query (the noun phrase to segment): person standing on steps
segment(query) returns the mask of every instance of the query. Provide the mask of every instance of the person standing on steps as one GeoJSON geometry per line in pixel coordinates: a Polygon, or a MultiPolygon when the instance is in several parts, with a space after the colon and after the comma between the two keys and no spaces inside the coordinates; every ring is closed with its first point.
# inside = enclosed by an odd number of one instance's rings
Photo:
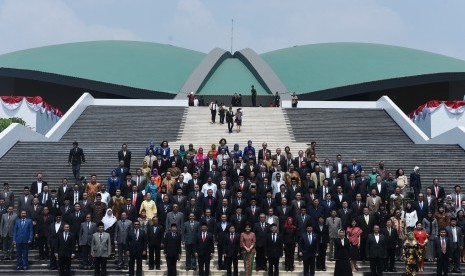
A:
{"type": "Polygon", "coordinates": [[[211,123],[214,124],[216,120],[216,114],[218,107],[217,101],[212,101],[209,106],[211,113],[211,123]]]}
{"type": "Polygon", "coordinates": [[[218,115],[219,113],[220,120],[220,124],[224,124],[224,122],[226,110],[225,104],[222,102],[221,104],[220,102],[219,108],[218,115]]]}
{"type": "Polygon", "coordinates": [[[100,221],[97,225],[98,232],[94,233],[92,237],[91,248],[91,255],[94,260],[94,276],[107,276],[107,260],[111,252],[111,241],[110,234],[104,231],[104,223],[100,221]]]}
{"type": "Polygon", "coordinates": [[[274,107],[280,107],[280,96],[278,92],[276,92],[274,97],[273,104],[274,107]]]}
{"type": "Polygon", "coordinates": [[[236,118],[235,120],[237,128],[237,132],[240,132],[240,130],[242,123],[242,117],[243,113],[242,112],[242,108],[238,108],[236,114],[236,118]]]}
{"type": "Polygon", "coordinates": [[[298,101],[298,97],[295,92],[292,95],[291,99],[292,107],[293,108],[297,108],[298,101]]]}
{"type": "Polygon", "coordinates": [[[85,157],[84,153],[82,149],[78,147],[78,142],[76,141],[74,142],[73,143],[73,148],[70,150],[68,159],[68,163],[72,165],[72,170],[74,177],[76,181],[80,179],[80,167],[82,163],[85,163],[85,157]]]}
{"type": "Polygon", "coordinates": [[[187,95],[188,101],[188,106],[194,106],[195,98],[194,92],[192,91],[187,95]]]}
{"type": "Polygon", "coordinates": [[[234,113],[231,106],[229,109],[226,113],[226,121],[228,125],[228,132],[231,133],[234,125],[234,113]]]}
{"type": "Polygon", "coordinates": [[[254,85],[252,85],[251,88],[251,92],[252,106],[255,107],[256,107],[256,100],[257,92],[255,88],[254,89],[254,85]]]}
{"type": "Polygon", "coordinates": [[[31,219],[27,218],[27,214],[26,210],[21,210],[20,215],[20,219],[17,219],[15,223],[14,230],[13,246],[16,246],[17,252],[17,270],[28,270],[28,256],[29,246],[33,240],[33,227],[31,219]]]}

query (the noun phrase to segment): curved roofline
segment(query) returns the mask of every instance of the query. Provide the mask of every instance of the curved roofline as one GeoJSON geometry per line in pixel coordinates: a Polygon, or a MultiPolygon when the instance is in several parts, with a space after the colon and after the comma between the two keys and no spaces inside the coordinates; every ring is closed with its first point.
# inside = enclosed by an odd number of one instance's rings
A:
{"type": "Polygon", "coordinates": [[[6,68],[2,67],[0,70],[0,77],[4,77],[17,78],[51,83],[61,85],[74,87],[83,89],[85,91],[96,91],[130,98],[161,99],[172,99],[175,95],[175,94],[132,87],[109,83],[91,80],[69,76],[45,72],[24,69],[6,68]]]}
{"type": "Polygon", "coordinates": [[[465,81],[465,72],[447,72],[445,73],[438,73],[419,75],[388,79],[362,83],[334,88],[299,94],[299,98],[303,100],[329,100],[337,98],[372,92],[398,88],[402,87],[428,84],[441,82],[460,81],[465,81]]]}
{"type": "Polygon", "coordinates": [[[286,87],[279,78],[273,70],[256,52],[249,48],[245,48],[245,49],[235,52],[234,55],[236,57],[250,70],[265,89],[267,89],[269,94],[273,94],[273,92],[278,91],[285,97],[289,96],[286,92],[288,91],[286,87]]]}

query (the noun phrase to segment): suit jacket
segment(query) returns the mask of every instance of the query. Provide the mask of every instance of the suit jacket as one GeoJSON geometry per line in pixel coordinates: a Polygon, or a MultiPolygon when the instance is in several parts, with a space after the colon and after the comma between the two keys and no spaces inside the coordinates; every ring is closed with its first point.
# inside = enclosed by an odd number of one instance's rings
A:
{"type": "Polygon", "coordinates": [[[370,214],[374,214],[378,211],[379,207],[382,203],[382,201],[381,197],[377,196],[376,197],[374,203],[372,198],[371,196],[366,199],[366,205],[368,208],[370,212],[370,214]]]}
{"type": "MultiPolygon", "coordinates": [[[[138,210],[136,210],[136,206],[135,208],[132,204],[128,207],[130,208],[128,211],[128,208],[127,204],[126,204],[122,206],[122,212],[126,212],[128,220],[135,221],[137,219],[138,215],[138,210]]],[[[159,209],[157,205],[157,210],[159,214],[162,210],[159,209]]]]}
{"type": "Polygon", "coordinates": [[[14,193],[12,191],[8,191],[8,192],[3,191],[1,192],[0,193],[0,198],[4,199],[5,203],[6,206],[15,205],[14,202],[14,193]]]}
{"type": "Polygon", "coordinates": [[[323,185],[323,182],[325,179],[326,178],[324,173],[320,172],[319,171],[318,177],[316,173],[317,172],[313,172],[311,175],[311,179],[315,184],[317,186],[322,185],[323,185]],[[319,178],[319,181],[318,180],[319,178]],[[319,182],[319,185],[318,184],[319,182]]]}
{"type": "Polygon", "coordinates": [[[169,257],[178,257],[181,253],[181,236],[178,234],[174,234],[170,231],[167,231],[164,238],[163,242],[164,246],[164,254],[168,256],[169,257]]]}
{"type": "Polygon", "coordinates": [[[50,226],[54,221],[54,217],[51,215],[49,214],[44,217],[44,215],[41,215],[37,221],[36,234],[38,234],[39,237],[45,237],[48,241],[48,238],[50,226]]]}
{"type": "Polygon", "coordinates": [[[223,205],[218,205],[216,212],[216,217],[218,221],[220,221],[223,214],[227,215],[227,219],[229,220],[231,213],[232,215],[233,210],[230,204],[228,204],[225,209],[225,211],[223,211],[223,205]]]}
{"type": "Polygon", "coordinates": [[[160,224],[156,225],[158,226],[148,224],[147,227],[147,231],[148,245],[151,246],[156,246],[160,247],[161,244],[164,237],[164,229],[162,225],[160,224]]]}
{"type": "Polygon", "coordinates": [[[246,223],[247,222],[245,217],[244,215],[240,215],[240,220],[237,214],[233,214],[229,220],[231,224],[235,226],[236,232],[237,234],[238,232],[240,236],[240,233],[244,232],[246,223]]]}
{"type": "Polygon", "coordinates": [[[110,234],[105,232],[102,233],[102,239],[100,239],[100,232],[97,232],[92,235],[91,250],[93,256],[96,257],[101,257],[108,258],[111,252],[111,241],[110,234]]]}
{"type": "Polygon", "coordinates": [[[442,252],[442,248],[441,239],[443,239],[439,236],[434,239],[434,250],[435,256],[438,260],[442,260],[444,258],[449,259],[449,256],[452,249],[452,246],[450,242],[450,239],[447,237],[444,238],[445,240],[446,253],[444,255],[442,252]]]}
{"type": "Polygon", "coordinates": [[[223,192],[221,188],[219,188],[216,193],[216,197],[218,201],[219,202],[221,203],[224,198],[228,199],[228,202],[231,202],[231,191],[227,189],[224,190],[224,195],[223,197],[223,192]]]}
{"type": "Polygon", "coordinates": [[[184,213],[185,213],[185,209],[187,204],[187,197],[183,195],[182,194],[178,200],[178,195],[173,195],[171,199],[171,201],[173,204],[177,204],[179,208],[179,212],[180,211],[184,213]]]}
{"type": "Polygon", "coordinates": [[[368,258],[386,258],[387,246],[387,244],[385,236],[381,234],[379,234],[379,242],[376,242],[375,235],[373,234],[369,234],[366,243],[366,253],[368,258]]]}
{"type": "MultiPolygon", "coordinates": [[[[457,226],[456,227],[457,243],[459,247],[462,247],[463,245],[463,235],[461,227],[457,226]]],[[[448,239],[449,238],[451,245],[453,244],[453,239],[452,228],[451,226],[447,226],[446,229],[448,239]]]]}
{"type": "MultiPolygon", "coordinates": [[[[417,211],[418,219],[419,221],[423,221],[423,218],[425,218],[428,212],[429,208],[428,203],[426,199],[424,199],[423,202],[423,208],[420,207],[420,203],[417,199],[413,204],[413,208],[417,211]]],[[[435,211],[436,210],[432,210],[433,214],[435,211]]]]}
{"type": "Polygon", "coordinates": [[[391,233],[390,235],[386,226],[385,228],[381,229],[381,234],[383,234],[386,240],[387,249],[392,249],[396,248],[397,243],[398,239],[398,235],[397,230],[393,227],[391,227],[391,233]]]}
{"type": "Polygon", "coordinates": [[[126,194],[126,198],[130,197],[132,201],[133,206],[137,209],[135,210],[140,210],[140,206],[141,206],[143,199],[144,201],[142,193],[138,192],[136,194],[136,202],[135,207],[134,204],[133,197],[134,193],[132,191],[126,194]]]}
{"type": "Polygon", "coordinates": [[[270,225],[269,224],[265,222],[265,226],[263,230],[260,222],[256,222],[253,227],[252,231],[255,233],[256,239],[256,247],[262,247],[266,246],[266,241],[267,235],[269,232],[270,225]]]}
{"type": "Polygon", "coordinates": [[[306,232],[301,235],[300,240],[299,238],[298,249],[299,253],[302,253],[302,257],[304,258],[315,257],[318,251],[319,247],[318,237],[316,233],[312,232],[312,241],[311,245],[308,236],[308,232],[306,232]]]}
{"type": "Polygon", "coordinates": [[[32,220],[27,218],[24,219],[24,224],[22,223],[22,219],[20,218],[15,221],[13,239],[16,243],[26,243],[30,241],[32,242],[33,240],[33,227],[32,220]]]}
{"type": "Polygon", "coordinates": [[[123,150],[119,150],[118,153],[118,159],[119,161],[123,160],[124,162],[125,167],[130,168],[131,160],[131,155],[132,157],[131,151],[127,150],[126,151],[126,155],[123,154],[123,150]]]}
{"type": "Polygon", "coordinates": [[[15,222],[18,217],[16,213],[14,213],[8,217],[8,213],[6,213],[2,215],[0,223],[0,233],[2,237],[7,237],[7,236],[12,238],[14,234],[14,232],[15,222]]]}
{"type": "Polygon", "coordinates": [[[72,254],[76,253],[75,252],[75,249],[74,236],[72,233],[68,232],[67,238],[65,241],[65,232],[62,233],[57,236],[57,250],[54,252],[58,253],[58,257],[61,258],[66,257],[71,258],[72,254]]]}
{"type": "Polygon", "coordinates": [[[357,165],[350,164],[349,166],[348,164],[348,169],[349,173],[353,173],[357,176],[362,170],[362,166],[359,164],[355,164],[357,165]]]}
{"type": "MultiPolygon", "coordinates": [[[[208,158],[204,160],[204,167],[203,165],[205,172],[209,172],[211,170],[210,166],[210,162],[208,158]]],[[[212,160],[212,164],[216,165],[216,167],[218,167],[218,163],[217,160],[213,159],[212,160]]]]}
{"type": "Polygon", "coordinates": [[[357,201],[352,202],[351,207],[353,214],[354,217],[357,217],[363,213],[363,210],[366,205],[365,202],[364,203],[362,199],[360,202],[360,206],[359,206],[357,201]]]}
{"type": "Polygon", "coordinates": [[[210,255],[214,253],[214,243],[213,236],[211,233],[207,232],[205,240],[202,239],[202,232],[199,232],[195,237],[194,242],[194,246],[195,254],[196,252],[199,256],[203,256],[210,259],[210,255]]]}
{"type": "Polygon", "coordinates": [[[42,181],[42,184],[41,189],[42,190],[38,191],[38,185],[37,181],[33,181],[31,185],[30,190],[31,195],[33,195],[34,196],[39,194],[43,192],[43,189],[44,185],[47,185],[47,182],[46,181],[42,181]]]}
{"type": "Polygon", "coordinates": [[[51,223],[50,225],[49,232],[48,236],[49,238],[48,242],[52,248],[56,248],[57,244],[57,236],[63,232],[64,222],[63,224],[63,220],[60,224],[58,231],[56,231],[55,226],[55,222],[51,223]]]}
{"type": "Polygon", "coordinates": [[[171,224],[174,223],[177,225],[178,233],[180,233],[182,226],[184,222],[184,214],[180,212],[176,212],[178,213],[176,214],[172,211],[168,213],[166,217],[166,221],[165,225],[167,233],[169,231],[170,231],[171,224]]]}
{"type": "Polygon", "coordinates": [[[369,215],[368,226],[366,223],[365,217],[362,213],[357,219],[357,225],[362,229],[363,233],[362,232],[362,237],[367,237],[370,232],[371,234],[373,230],[373,226],[377,223],[375,222],[375,218],[373,215],[369,215]]]}
{"type": "Polygon", "coordinates": [[[338,237],[338,230],[342,228],[342,226],[341,219],[337,217],[333,218],[332,217],[328,217],[327,219],[326,217],[326,225],[328,225],[329,235],[329,237],[334,239],[338,237]]]}
{"type": "Polygon", "coordinates": [[[258,155],[257,157],[258,159],[262,159],[265,160],[266,158],[266,154],[269,153],[271,157],[271,150],[267,149],[264,150],[263,148],[258,151],[258,155]]]}
{"type": "Polygon", "coordinates": [[[147,180],[145,176],[140,176],[139,183],[138,185],[137,182],[137,175],[134,175],[131,180],[136,184],[138,188],[137,187],[138,192],[141,192],[145,190],[147,184],[147,180]]]}
{"type": "Polygon", "coordinates": [[[74,211],[69,215],[70,231],[76,238],[77,238],[81,229],[81,225],[85,220],[86,212],[82,211],[79,212],[79,216],[78,217],[75,211],[74,211]]]}
{"type": "MultiPolygon", "coordinates": [[[[321,224],[316,224],[314,227],[315,231],[314,231],[317,235],[319,244],[325,244],[329,243],[330,239],[329,234],[329,229],[328,225],[325,224],[321,225],[322,226],[320,230],[320,225],[321,224]]],[[[305,233],[305,229],[304,232],[302,233],[305,233]]]]}
{"type": "Polygon", "coordinates": [[[87,222],[82,222],[80,226],[79,236],[79,245],[91,245],[92,241],[92,237],[93,235],[97,230],[96,224],[94,222],[90,222],[90,229],[87,225],[87,222]]]}
{"type": "Polygon", "coordinates": [[[297,231],[299,234],[303,234],[306,230],[306,228],[309,223],[313,223],[313,221],[310,215],[306,214],[305,217],[301,217],[303,216],[299,214],[300,215],[295,216],[296,225],[297,227],[297,231]]]}
{"type": "Polygon", "coordinates": [[[228,257],[236,257],[239,255],[240,251],[240,233],[236,232],[234,235],[233,239],[231,241],[231,236],[229,232],[228,232],[224,237],[222,241],[221,241],[223,245],[223,253],[228,257]]]}
{"type": "Polygon", "coordinates": [[[35,208],[34,205],[29,205],[27,209],[27,217],[31,219],[32,221],[36,222],[39,216],[41,215],[43,207],[41,205],[37,205],[35,208]],[[34,210],[35,209],[37,210],[34,210]]]}
{"type": "Polygon", "coordinates": [[[193,226],[191,228],[191,223],[189,220],[185,222],[184,223],[182,227],[182,241],[187,244],[192,244],[194,241],[195,235],[198,233],[199,229],[199,222],[194,220],[193,222],[193,226]]]}
{"type": "Polygon", "coordinates": [[[136,229],[131,229],[127,236],[127,240],[126,243],[128,247],[127,247],[131,255],[142,256],[143,251],[146,251],[147,247],[147,236],[145,231],[146,230],[142,228],[138,230],[139,233],[137,237],[136,233],[136,229]]]}
{"type": "Polygon", "coordinates": [[[66,193],[64,190],[63,185],[60,185],[59,189],[58,187],[57,195],[60,205],[63,205],[66,197],[69,197],[71,202],[72,202],[72,195],[73,191],[72,190],[72,186],[68,184],[66,189],[66,193]]]}
{"type": "Polygon", "coordinates": [[[276,239],[274,242],[273,237],[273,233],[269,233],[267,237],[266,247],[265,252],[267,258],[279,258],[283,256],[283,242],[281,237],[277,232],[276,235],[276,239]]]}
{"type": "MultiPolygon", "coordinates": [[[[372,185],[371,185],[370,189],[376,189],[378,197],[379,196],[380,196],[383,202],[387,200],[388,190],[387,184],[382,182],[381,185],[381,192],[378,188],[378,185],[376,183],[372,185]]],[[[371,190],[370,193],[371,195],[371,190]]]]}
{"type": "Polygon", "coordinates": [[[27,211],[32,204],[33,197],[30,193],[27,197],[27,202],[25,201],[26,197],[23,195],[19,196],[18,199],[18,215],[20,215],[21,210],[25,210],[27,211]]]}
{"type": "Polygon", "coordinates": [[[216,198],[212,196],[211,201],[211,205],[208,196],[204,196],[202,200],[202,206],[203,210],[209,209],[211,210],[213,215],[215,214],[216,210],[217,203],[217,199],[216,198]]]}
{"type": "Polygon", "coordinates": [[[80,162],[85,162],[85,156],[83,151],[81,148],[77,147],[75,150],[74,148],[70,150],[68,158],[68,162],[72,164],[73,165],[77,165],[82,163],[80,162]]]}
{"type": "Polygon", "coordinates": [[[114,240],[119,244],[126,244],[129,232],[132,230],[132,221],[128,219],[126,219],[124,225],[123,224],[122,220],[118,220],[116,223],[114,231],[114,240]]]}

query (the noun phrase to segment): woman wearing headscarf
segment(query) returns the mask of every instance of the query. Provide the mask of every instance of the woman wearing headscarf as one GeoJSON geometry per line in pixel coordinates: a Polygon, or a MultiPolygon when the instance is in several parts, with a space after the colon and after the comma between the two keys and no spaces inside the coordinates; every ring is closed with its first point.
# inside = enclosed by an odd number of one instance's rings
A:
{"type": "Polygon", "coordinates": [[[140,228],[142,231],[146,231],[147,227],[149,224],[151,220],[152,219],[148,217],[145,209],[141,209],[140,215],[139,216],[137,220],[140,222],[140,228]]]}
{"type": "Polygon", "coordinates": [[[120,189],[120,178],[116,176],[116,171],[114,170],[112,170],[111,175],[108,179],[107,181],[107,185],[106,189],[108,193],[109,192],[110,195],[113,196],[116,194],[116,190],[119,189],[120,189]]]}
{"type": "Polygon", "coordinates": [[[115,247],[113,243],[114,239],[114,231],[117,220],[117,219],[113,214],[113,212],[111,208],[108,208],[106,212],[105,216],[103,216],[102,220],[101,220],[104,225],[104,231],[110,234],[110,236],[112,243],[112,247],[111,245],[112,250],[112,254],[114,257],[115,247]]]}
{"type": "Polygon", "coordinates": [[[452,200],[452,199],[451,195],[447,195],[444,204],[443,203],[444,209],[446,214],[449,219],[451,218],[455,218],[456,215],[456,211],[455,204],[452,200]]]}
{"type": "Polygon", "coordinates": [[[146,194],[150,193],[151,195],[152,200],[156,203],[158,192],[159,189],[157,184],[155,182],[155,177],[151,177],[149,181],[146,186],[145,190],[146,194]]]}
{"type": "Polygon", "coordinates": [[[184,161],[187,153],[183,144],[181,144],[178,151],[178,156],[182,159],[180,160],[184,161]]]}
{"type": "Polygon", "coordinates": [[[160,175],[158,173],[158,168],[157,170],[156,168],[152,170],[152,175],[151,180],[153,177],[152,183],[156,185],[158,187],[158,191],[160,192],[162,179],[160,175]]]}
{"type": "Polygon", "coordinates": [[[233,148],[234,154],[234,160],[237,160],[237,158],[242,157],[242,150],[240,150],[239,146],[240,145],[236,143],[236,145],[235,143],[233,148]]]}
{"type": "Polygon", "coordinates": [[[198,152],[197,151],[194,147],[192,143],[191,142],[188,146],[188,148],[187,152],[191,154],[192,156],[196,156],[194,155],[198,152]]]}
{"type": "Polygon", "coordinates": [[[413,207],[411,202],[408,202],[406,205],[403,216],[405,220],[406,230],[408,232],[409,232],[413,231],[416,226],[416,222],[418,221],[418,216],[416,211],[413,207]]]}
{"type": "Polygon", "coordinates": [[[448,216],[447,215],[443,206],[442,205],[438,207],[438,211],[436,212],[435,212],[434,216],[437,221],[439,230],[440,229],[443,228],[445,228],[448,226],[449,226],[450,221],[448,216]]]}
{"type": "Polygon", "coordinates": [[[218,151],[220,154],[223,148],[224,150],[225,148],[225,152],[229,155],[229,150],[226,139],[225,138],[221,138],[219,142],[218,151]]]}
{"type": "Polygon", "coordinates": [[[285,255],[285,270],[288,271],[294,271],[294,259],[295,247],[297,240],[298,235],[297,234],[297,228],[295,224],[293,223],[293,219],[292,217],[288,217],[285,222],[284,226],[283,239],[285,255]]]}
{"type": "Polygon", "coordinates": [[[141,175],[146,177],[146,179],[150,179],[151,171],[151,169],[146,160],[144,160],[142,164],[142,167],[140,168],[142,173],[143,174],[141,175]]]}
{"type": "Polygon", "coordinates": [[[199,147],[198,151],[195,155],[194,157],[194,161],[196,164],[199,160],[200,161],[203,163],[205,157],[203,152],[203,148],[201,147],[199,147]]]}
{"type": "MultiPolygon", "coordinates": [[[[428,210],[427,216],[423,219],[423,227],[429,238],[434,240],[434,239],[438,234],[438,224],[436,219],[434,218],[432,210],[428,210]]],[[[430,262],[432,262],[435,257],[434,247],[434,243],[432,242],[427,244],[425,258],[426,259],[430,262]]]]}
{"type": "Polygon", "coordinates": [[[417,166],[415,166],[412,173],[410,175],[410,187],[413,188],[415,196],[416,199],[422,187],[420,173],[420,168],[417,166]]]}
{"type": "Polygon", "coordinates": [[[218,149],[217,151],[216,146],[215,144],[211,144],[211,148],[208,152],[207,155],[211,155],[210,154],[214,157],[212,158],[216,160],[218,153],[218,149]]]}

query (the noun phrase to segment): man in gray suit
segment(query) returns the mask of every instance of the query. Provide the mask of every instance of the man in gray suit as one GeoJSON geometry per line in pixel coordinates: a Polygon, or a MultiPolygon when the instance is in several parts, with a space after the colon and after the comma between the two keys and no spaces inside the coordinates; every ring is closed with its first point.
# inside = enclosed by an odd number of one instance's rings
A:
{"type": "Polygon", "coordinates": [[[334,258],[334,240],[339,237],[338,236],[338,230],[342,228],[342,223],[340,218],[335,215],[337,215],[337,211],[336,210],[332,210],[331,212],[331,216],[326,219],[326,225],[328,226],[330,242],[329,245],[329,257],[332,261],[334,258]]]}
{"type": "Polygon", "coordinates": [[[30,194],[30,191],[28,186],[25,186],[24,189],[24,195],[19,196],[18,199],[18,213],[19,215],[22,210],[28,210],[32,203],[34,197],[30,194]]]}
{"type": "Polygon", "coordinates": [[[127,218],[126,212],[121,212],[121,219],[116,223],[115,230],[114,239],[115,246],[118,246],[118,255],[119,261],[117,269],[119,270],[123,269],[127,269],[128,262],[126,254],[123,254],[128,250],[127,245],[127,234],[131,231],[132,227],[132,221],[127,218]]]}
{"type": "Polygon", "coordinates": [[[193,245],[195,236],[198,231],[199,227],[199,222],[195,220],[195,214],[190,212],[188,221],[184,222],[182,229],[182,240],[185,245],[186,261],[186,271],[192,270],[196,270],[196,264],[197,262],[195,256],[194,243],[193,245]]]}
{"type": "Polygon", "coordinates": [[[86,217],[86,221],[81,223],[79,235],[79,246],[81,246],[82,252],[82,268],[87,269],[88,269],[92,266],[91,251],[91,246],[92,238],[93,234],[97,231],[97,228],[95,223],[91,221],[91,214],[87,214],[86,217]]]}
{"type": "Polygon", "coordinates": [[[104,231],[104,224],[100,221],[97,226],[98,228],[98,232],[94,233],[92,237],[91,250],[91,254],[94,259],[94,276],[107,276],[107,259],[111,252],[111,241],[110,234],[104,231]]]}
{"type": "Polygon", "coordinates": [[[0,225],[0,234],[2,238],[3,246],[3,250],[5,254],[4,259],[5,260],[11,260],[12,247],[14,227],[17,216],[13,211],[14,210],[13,206],[9,206],[6,213],[2,215],[0,225]]]}
{"type": "Polygon", "coordinates": [[[9,190],[9,184],[5,182],[4,184],[4,188],[2,192],[0,194],[0,198],[4,199],[4,201],[6,206],[10,206],[10,205],[14,206],[14,196],[13,192],[9,190]]]}
{"type": "Polygon", "coordinates": [[[137,191],[140,192],[144,191],[146,187],[147,183],[147,181],[146,177],[142,175],[142,171],[139,167],[137,170],[136,168],[136,175],[131,178],[131,180],[132,180],[136,183],[137,187],[137,191]]]}
{"type": "MultiPolygon", "coordinates": [[[[172,209],[172,211],[167,214],[166,217],[166,221],[165,225],[168,226],[172,225],[173,223],[177,225],[178,233],[181,234],[181,230],[183,225],[184,220],[184,216],[183,213],[179,212],[179,208],[178,204],[173,204],[172,209]]],[[[171,229],[167,227],[166,232],[169,232],[170,230],[171,229]]]]}

